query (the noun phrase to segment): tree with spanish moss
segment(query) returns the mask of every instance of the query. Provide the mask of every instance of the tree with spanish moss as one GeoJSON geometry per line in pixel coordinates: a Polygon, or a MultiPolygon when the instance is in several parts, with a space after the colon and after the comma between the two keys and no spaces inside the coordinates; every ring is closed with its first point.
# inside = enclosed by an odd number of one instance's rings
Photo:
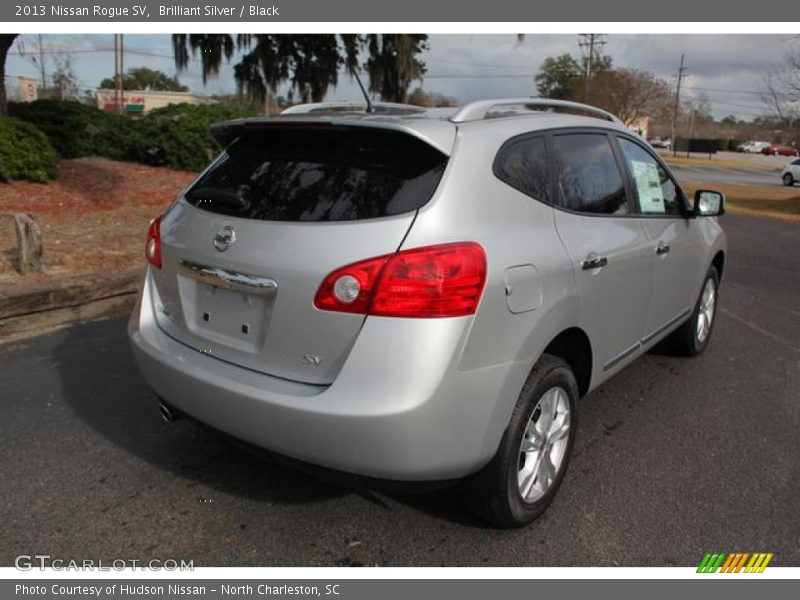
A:
{"type": "Polygon", "coordinates": [[[204,84],[211,77],[218,76],[223,61],[230,62],[237,50],[242,52],[240,59],[234,66],[234,75],[239,93],[262,102],[269,93],[275,93],[278,86],[288,82],[292,91],[313,101],[321,101],[331,87],[338,83],[340,68],[350,73],[357,67],[358,49],[358,37],[352,34],[342,35],[327,34],[319,35],[240,34],[235,36],[224,34],[174,34],[172,38],[175,63],[180,70],[186,69],[192,57],[199,56],[204,84]]]}
{"type": "Polygon", "coordinates": [[[379,93],[382,100],[389,102],[405,102],[409,87],[413,81],[421,81],[426,71],[425,63],[418,58],[419,54],[428,49],[427,34],[371,34],[366,36],[366,41],[369,57],[365,64],[369,78],[370,91],[379,93]]]}
{"type": "Polygon", "coordinates": [[[369,77],[369,90],[380,93],[384,101],[403,101],[411,82],[422,77],[426,67],[416,56],[427,48],[427,36],[395,34],[386,35],[326,34],[283,35],[273,34],[174,34],[172,38],[175,63],[180,70],[186,69],[192,58],[199,58],[204,82],[218,75],[223,62],[229,62],[238,51],[242,53],[234,68],[234,76],[240,93],[262,102],[268,93],[275,93],[280,85],[289,83],[291,94],[313,102],[320,102],[330,89],[338,84],[340,73],[352,74],[360,68],[360,53],[365,50],[367,57],[364,66],[369,77]]]}

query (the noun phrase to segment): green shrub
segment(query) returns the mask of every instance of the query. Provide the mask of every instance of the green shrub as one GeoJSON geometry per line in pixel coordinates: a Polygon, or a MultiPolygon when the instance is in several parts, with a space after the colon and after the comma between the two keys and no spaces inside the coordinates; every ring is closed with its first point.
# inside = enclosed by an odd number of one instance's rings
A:
{"type": "Polygon", "coordinates": [[[107,112],[73,101],[40,100],[30,103],[9,103],[9,115],[30,122],[42,130],[62,158],[73,158],[85,156],[101,156],[117,160],[133,158],[139,145],[139,131],[136,123],[121,115],[107,112]]]}
{"type": "Polygon", "coordinates": [[[153,111],[140,121],[141,131],[141,141],[139,159],[145,162],[167,166],[176,169],[198,171],[205,168],[221,149],[209,132],[211,123],[255,115],[253,111],[242,107],[226,105],[204,105],[174,104],[153,111]]]}
{"type": "Polygon", "coordinates": [[[5,117],[0,117],[0,181],[26,180],[37,182],[44,182],[54,179],[57,174],[57,155],[44,133],[33,125],[15,118],[5,117]]]}

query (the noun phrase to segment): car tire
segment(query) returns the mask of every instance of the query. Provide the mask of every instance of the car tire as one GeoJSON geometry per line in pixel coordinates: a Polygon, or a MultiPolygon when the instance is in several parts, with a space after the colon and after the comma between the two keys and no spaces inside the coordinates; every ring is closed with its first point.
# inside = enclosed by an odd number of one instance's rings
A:
{"type": "Polygon", "coordinates": [[[574,443],[577,424],[577,402],[579,395],[577,383],[570,367],[560,358],[545,354],[538,361],[529,375],[518,398],[509,423],[494,457],[483,469],[463,482],[462,491],[466,502],[473,512],[495,526],[507,528],[522,527],[532,522],[541,515],[554,498],[566,472],[574,443]]]}
{"type": "Polygon", "coordinates": [[[706,348],[710,340],[716,318],[719,286],[719,277],[715,267],[711,266],[705,278],[698,298],[691,316],[684,324],[666,338],[660,345],[661,349],[672,355],[689,357],[701,354],[706,348]],[[709,301],[707,295],[710,289],[712,295],[709,301]]]}
{"type": "Polygon", "coordinates": [[[791,173],[787,173],[783,175],[783,182],[785,186],[793,186],[795,182],[794,179],[793,175],[791,173]]]}

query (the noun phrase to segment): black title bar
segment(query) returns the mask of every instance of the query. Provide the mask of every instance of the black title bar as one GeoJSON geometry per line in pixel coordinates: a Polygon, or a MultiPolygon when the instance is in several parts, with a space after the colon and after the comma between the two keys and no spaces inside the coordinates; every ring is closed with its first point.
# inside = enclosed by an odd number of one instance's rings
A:
{"type": "Polygon", "coordinates": [[[384,22],[717,22],[784,22],[787,16],[794,20],[795,7],[786,0],[725,0],[673,0],[666,2],[639,0],[574,0],[554,2],[550,0],[405,0],[398,2],[367,0],[184,0],[154,2],[150,0],[36,0],[25,2],[18,0],[3,0],[0,4],[0,23],[9,24],[17,23],[72,22],[384,22]]]}

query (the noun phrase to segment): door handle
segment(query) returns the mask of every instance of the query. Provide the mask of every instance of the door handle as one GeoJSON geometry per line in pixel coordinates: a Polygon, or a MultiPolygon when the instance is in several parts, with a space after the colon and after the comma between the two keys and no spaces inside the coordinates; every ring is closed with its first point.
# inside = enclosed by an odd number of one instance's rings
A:
{"type": "Polygon", "coordinates": [[[671,249],[669,245],[664,243],[665,242],[659,242],[655,249],[657,255],[661,255],[669,253],[671,249]]]}
{"type": "Polygon", "coordinates": [[[608,264],[608,259],[604,256],[600,256],[593,252],[588,254],[581,264],[582,270],[590,270],[602,268],[608,264]]]}

